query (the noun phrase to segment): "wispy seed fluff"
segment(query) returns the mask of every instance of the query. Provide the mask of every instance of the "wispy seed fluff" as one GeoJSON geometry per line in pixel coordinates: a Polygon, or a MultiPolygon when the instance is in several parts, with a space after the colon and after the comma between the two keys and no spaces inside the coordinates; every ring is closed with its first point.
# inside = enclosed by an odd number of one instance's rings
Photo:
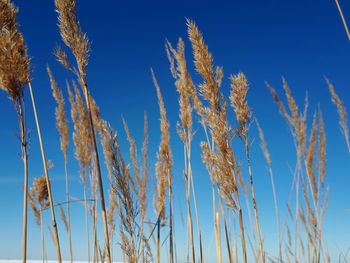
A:
{"type": "Polygon", "coordinates": [[[81,178],[84,183],[86,179],[85,176],[86,167],[90,166],[92,160],[91,137],[91,132],[87,111],[79,90],[73,82],[74,86],[74,95],[71,90],[69,85],[67,84],[69,99],[71,106],[71,116],[73,121],[74,129],[73,136],[73,140],[75,147],[75,158],[79,161],[81,168],[81,178]]]}
{"type": "Polygon", "coordinates": [[[231,85],[230,102],[234,110],[237,120],[239,124],[237,131],[238,136],[246,136],[250,121],[251,115],[249,107],[246,99],[248,90],[249,88],[249,84],[247,79],[243,73],[238,73],[240,74],[230,76],[231,85]]]}
{"type": "Polygon", "coordinates": [[[172,182],[172,155],[170,147],[169,123],[166,115],[166,111],[161,92],[159,85],[152,70],[152,77],[154,85],[156,89],[161,118],[160,120],[161,138],[157,156],[156,169],[156,177],[158,182],[157,189],[156,206],[155,208],[158,216],[163,219],[165,216],[166,190],[171,186],[172,182]]]}
{"type": "Polygon", "coordinates": [[[84,81],[86,74],[86,69],[88,62],[90,46],[89,41],[86,35],[82,30],[79,22],[76,16],[76,0],[55,0],[56,10],[58,14],[59,26],[61,36],[64,42],[72,51],[76,59],[80,75],[84,81]]]}
{"type": "Polygon", "coordinates": [[[187,21],[188,27],[188,34],[192,45],[194,56],[194,61],[196,69],[204,81],[199,88],[200,95],[210,106],[204,107],[200,111],[196,108],[203,121],[210,129],[212,139],[215,145],[213,150],[208,142],[201,142],[202,154],[202,158],[213,180],[217,183],[220,193],[225,199],[227,204],[232,207],[236,207],[236,202],[234,197],[238,192],[237,179],[235,173],[235,157],[231,147],[232,134],[229,127],[226,116],[227,110],[227,104],[219,90],[223,76],[222,68],[218,67],[214,71],[213,58],[207,47],[199,30],[195,23],[191,21],[187,21]]]}
{"type": "Polygon", "coordinates": [[[318,117],[319,126],[318,141],[318,173],[320,181],[323,186],[326,172],[326,135],[324,126],[323,115],[321,110],[319,108],[318,117]]]}
{"type": "Polygon", "coordinates": [[[16,21],[17,10],[11,2],[6,0],[0,0],[0,66],[0,89],[2,89],[9,94],[10,98],[16,106],[23,98],[25,85],[29,82],[30,76],[30,65],[26,47],[23,36],[19,31],[17,22],[16,21]]]}
{"type": "Polygon", "coordinates": [[[57,103],[56,111],[55,112],[56,122],[56,126],[60,136],[60,141],[61,149],[64,155],[64,158],[67,159],[67,151],[69,139],[69,131],[66,114],[64,96],[63,98],[62,92],[58,86],[56,81],[49,66],[47,66],[47,71],[49,76],[52,92],[54,98],[57,103]]]}
{"type": "Polygon", "coordinates": [[[345,137],[346,141],[349,151],[350,152],[349,132],[348,124],[347,119],[347,112],[343,102],[335,91],[333,84],[327,79],[326,79],[329,90],[331,94],[332,100],[337,109],[340,121],[339,122],[343,133],[345,137]]]}

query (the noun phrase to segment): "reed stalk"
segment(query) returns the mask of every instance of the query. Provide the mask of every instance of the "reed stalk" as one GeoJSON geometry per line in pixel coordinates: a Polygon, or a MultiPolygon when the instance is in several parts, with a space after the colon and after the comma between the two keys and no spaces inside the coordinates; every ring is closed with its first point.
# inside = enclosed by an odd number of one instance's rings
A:
{"type": "Polygon", "coordinates": [[[91,256],[90,247],[90,239],[89,228],[88,211],[86,187],[86,183],[84,183],[84,199],[85,217],[85,225],[86,229],[87,243],[87,251],[88,263],[90,263],[91,256]]]}
{"type": "Polygon", "coordinates": [[[173,247],[174,249],[173,238],[173,221],[172,198],[172,186],[173,182],[172,175],[172,154],[170,144],[169,123],[167,118],[166,111],[161,91],[153,70],[151,70],[153,83],[156,89],[159,108],[161,118],[160,121],[161,138],[160,142],[159,147],[156,165],[156,175],[158,183],[156,193],[157,197],[156,199],[157,203],[156,210],[158,217],[158,233],[157,256],[160,261],[160,231],[161,221],[164,220],[166,212],[165,213],[166,199],[166,192],[168,189],[169,207],[169,219],[170,231],[169,235],[170,239],[169,245],[170,261],[172,263],[174,260],[174,254],[173,247]]]}
{"type": "Polygon", "coordinates": [[[348,28],[346,20],[342,11],[342,9],[340,5],[338,0],[335,0],[340,16],[342,20],[343,25],[346,32],[347,36],[350,42],[350,32],[348,28]]]}
{"type": "Polygon", "coordinates": [[[268,170],[269,172],[272,190],[274,203],[275,212],[277,228],[278,236],[278,243],[279,259],[282,263],[283,262],[282,251],[282,242],[281,237],[280,222],[278,208],[277,196],[276,191],[273,173],[271,162],[270,154],[267,147],[267,143],[262,129],[259,123],[255,118],[255,122],[257,126],[259,133],[259,137],[261,142],[260,145],[262,151],[266,162],[268,166],[268,170]]]}
{"type": "Polygon", "coordinates": [[[64,159],[65,179],[66,200],[67,226],[67,230],[69,245],[69,249],[70,261],[72,262],[74,261],[73,256],[73,251],[71,233],[70,207],[69,185],[68,168],[68,162],[67,153],[69,138],[69,131],[66,114],[65,107],[65,103],[63,95],[57,83],[49,66],[47,66],[47,71],[49,76],[52,94],[57,104],[56,110],[55,111],[56,127],[58,131],[60,138],[60,147],[63,154],[64,159]]]}
{"type": "Polygon", "coordinates": [[[92,140],[92,149],[94,153],[94,162],[96,170],[97,181],[101,206],[101,213],[104,235],[105,247],[107,262],[111,263],[110,242],[108,230],[107,214],[106,209],[103,184],[100,165],[99,155],[95,131],[95,127],[92,115],[91,108],[90,96],[86,80],[86,73],[90,49],[90,43],[85,33],[83,32],[76,15],[76,4],[75,0],[55,0],[55,3],[59,17],[59,25],[61,36],[63,41],[71,50],[75,58],[78,69],[73,68],[69,62],[66,56],[61,54],[66,54],[61,50],[56,50],[56,55],[58,59],[66,68],[74,73],[78,79],[84,94],[90,129],[92,140]]]}
{"type": "Polygon", "coordinates": [[[41,235],[42,251],[42,259],[43,263],[45,262],[45,246],[44,235],[43,220],[42,214],[43,210],[40,208],[40,228],[41,234],[39,235],[41,235]]]}
{"type": "Polygon", "coordinates": [[[31,82],[28,83],[34,113],[37,130],[39,141],[42,159],[44,171],[45,176],[48,190],[49,201],[51,212],[52,225],[53,229],[57,258],[58,262],[62,262],[60,244],[57,226],[55,213],[52,194],[51,185],[48,172],[47,162],[44,149],[44,145],[42,139],[40,123],[38,117],[36,106],[36,105],[33,92],[31,82]]]}
{"type": "Polygon", "coordinates": [[[24,170],[24,181],[23,210],[23,220],[22,241],[22,262],[24,263],[26,262],[27,248],[27,211],[28,189],[28,159],[26,133],[26,129],[24,115],[22,106],[20,106],[19,109],[19,119],[21,134],[21,141],[22,155],[24,170]]]}
{"type": "Polygon", "coordinates": [[[23,214],[22,237],[22,263],[26,262],[27,258],[27,218],[28,186],[28,153],[26,121],[24,98],[25,88],[30,79],[30,61],[27,55],[27,48],[22,34],[19,30],[19,26],[16,19],[18,10],[10,0],[1,0],[0,3],[0,60],[0,90],[4,90],[8,95],[14,106],[17,115],[20,132],[21,156],[23,163],[24,186],[23,193],[23,214]]]}

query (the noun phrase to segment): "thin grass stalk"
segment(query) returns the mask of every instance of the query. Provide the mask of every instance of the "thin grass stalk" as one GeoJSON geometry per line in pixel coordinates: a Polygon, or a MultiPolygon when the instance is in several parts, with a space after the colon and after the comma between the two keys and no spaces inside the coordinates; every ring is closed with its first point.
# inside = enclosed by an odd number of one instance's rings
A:
{"type": "Polygon", "coordinates": [[[197,230],[198,234],[198,238],[200,246],[200,262],[203,263],[204,263],[203,252],[202,243],[202,239],[201,230],[199,222],[198,212],[196,198],[196,194],[194,186],[193,177],[191,176],[192,193],[193,197],[195,211],[196,219],[197,230]]]}
{"type": "Polygon", "coordinates": [[[94,208],[93,215],[93,225],[94,245],[94,262],[98,262],[99,258],[99,250],[97,236],[97,210],[98,209],[94,208]]]}
{"type": "Polygon", "coordinates": [[[191,172],[188,149],[190,148],[190,143],[187,139],[185,140],[184,149],[185,170],[186,190],[186,197],[187,209],[187,213],[188,227],[187,225],[188,231],[189,241],[191,245],[192,262],[194,263],[196,262],[195,257],[194,235],[193,232],[193,224],[191,210],[191,202],[190,198],[191,192],[190,193],[191,185],[191,172]]]}
{"type": "Polygon", "coordinates": [[[260,141],[261,141],[260,146],[264,156],[266,162],[268,166],[268,170],[269,172],[272,190],[274,203],[275,212],[276,220],[278,235],[278,244],[279,258],[280,262],[283,262],[282,251],[282,244],[281,237],[280,222],[278,208],[277,196],[276,191],[273,173],[271,162],[270,154],[267,147],[267,143],[265,139],[264,133],[257,120],[255,120],[259,133],[260,141]]]}
{"type": "Polygon", "coordinates": [[[111,263],[111,257],[109,240],[107,216],[100,165],[95,128],[91,109],[90,96],[86,80],[86,71],[88,63],[88,59],[90,50],[90,44],[86,35],[82,30],[79,22],[76,16],[76,2],[73,0],[72,1],[56,0],[55,3],[59,18],[58,23],[63,42],[70,48],[75,58],[78,68],[78,70],[72,67],[63,51],[59,49],[56,50],[56,55],[61,63],[69,70],[75,74],[79,80],[84,93],[85,101],[88,114],[92,140],[97,175],[98,187],[99,188],[102,216],[104,235],[105,247],[107,262],[111,263]]]}
{"type": "Polygon", "coordinates": [[[45,245],[44,236],[43,221],[42,213],[43,211],[41,207],[39,212],[40,214],[40,225],[41,235],[42,251],[42,259],[43,263],[45,262],[45,245]]]}
{"type": "Polygon", "coordinates": [[[160,229],[161,225],[160,224],[160,216],[158,216],[157,223],[157,263],[160,263],[160,229]]]}
{"type": "Polygon", "coordinates": [[[65,171],[66,189],[67,210],[68,226],[68,231],[69,249],[70,261],[72,262],[74,261],[73,254],[72,238],[71,233],[71,229],[70,210],[70,203],[69,186],[68,173],[67,162],[67,158],[65,157],[64,163],[65,171]]]}
{"type": "Polygon", "coordinates": [[[215,227],[216,245],[217,257],[218,263],[222,263],[222,257],[221,240],[221,233],[220,220],[220,216],[219,212],[215,212],[215,227]]]}
{"type": "Polygon", "coordinates": [[[24,98],[25,88],[30,79],[30,61],[27,55],[27,48],[23,36],[19,30],[19,26],[16,19],[18,10],[11,1],[5,0],[0,2],[1,11],[0,28],[0,40],[1,44],[0,53],[0,90],[4,90],[9,96],[16,110],[20,131],[20,139],[22,155],[24,175],[23,211],[22,256],[22,261],[26,263],[27,255],[27,224],[28,180],[28,164],[27,141],[27,136],[25,122],[25,111],[24,98]]]}
{"type": "Polygon", "coordinates": [[[172,198],[173,200],[172,185],[171,178],[169,178],[169,226],[170,230],[169,237],[169,243],[170,263],[174,263],[174,247],[173,230],[173,211],[172,198]]]}
{"type": "Polygon", "coordinates": [[[252,171],[251,167],[251,163],[249,149],[249,145],[248,141],[247,136],[244,136],[244,141],[246,154],[248,166],[248,171],[250,179],[250,184],[253,206],[255,221],[255,225],[258,238],[260,254],[261,256],[262,262],[265,263],[265,257],[263,245],[260,228],[257,203],[256,201],[254,188],[252,171]]]}
{"type": "Polygon", "coordinates": [[[47,163],[45,155],[44,147],[42,139],[40,124],[38,118],[35,101],[31,84],[31,82],[28,83],[34,113],[37,129],[42,158],[45,176],[48,190],[49,200],[51,210],[52,224],[54,232],[55,242],[57,257],[58,262],[62,262],[59,237],[58,232],[53,201],[52,193],[51,189],[51,185],[48,172],[47,163]]]}
{"type": "Polygon", "coordinates": [[[62,92],[59,87],[57,83],[49,66],[47,64],[47,70],[49,77],[52,93],[53,96],[57,104],[56,110],[55,111],[56,127],[60,137],[60,147],[63,154],[64,160],[65,177],[66,191],[66,195],[67,213],[66,211],[67,216],[66,225],[69,243],[69,249],[70,261],[73,262],[73,252],[71,234],[70,206],[69,190],[68,163],[67,152],[69,140],[69,131],[68,124],[66,116],[64,98],[62,92]]]}
{"type": "Polygon", "coordinates": [[[279,259],[282,263],[283,262],[282,251],[282,246],[280,226],[280,222],[278,208],[277,198],[275,185],[274,180],[273,171],[271,166],[270,165],[268,169],[269,171],[270,177],[272,190],[273,194],[275,210],[277,227],[278,231],[279,247],[279,259]]]}
{"type": "Polygon", "coordinates": [[[244,225],[242,209],[240,205],[239,195],[237,195],[238,212],[239,218],[239,225],[240,229],[241,243],[242,248],[243,256],[244,263],[247,263],[247,256],[246,245],[245,236],[244,225]]]}
{"type": "Polygon", "coordinates": [[[84,188],[83,192],[84,198],[85,216],[86,235],[87,237],[87,249],[88,263],[90,263],[91,254],[90,251],[90,241],[89,226],[88,213],[87,196],[86,186],[86,182],[83,182],[84,186],[83,188],[84,188]]]}
{"type": "Polygon", "coordinates": [[[348,28],[347,23],[345,19],[344,15],[342,11],[342,9],[340,5],[338,0],[335,0],[340,16],[342,20],[343,25],[346,32],[347,36],[350,42],[350,33],[348,28]]]}
{"type": "Polygon", "coordinates": [[[23,206],[23,220],[22,241],[22,262],[24,263],[26,262],[27,250],[27,216],[28,184],[28,158],[27,147],[26,132],[24,108],[24,104],[20,104],[18,108],[18,117],[20,125],[21,135],[21,143],[22,155],[24,170],[24,185],[23,206]]]}
{"type": "Polygon", "coordinates": [[[212,181],[212,192],[213,210],[214,228],[215,235],[215,239],[216,249],[217,259],[218,263],[221,263],[222,261],[221,245],[220,232],[220,219],[216,217],[218,217],[219,216],[216,209],[216,204],[215,191],[214,184],[212,181]]]}
{"type": "Polygon", "coordinates": [[[228,230],[227,226],[226,219],[222,203],[222,199],[220,197],[220,207],[224,224],[225,238],[227,249],[229,260],[230,263],[233,263],[233,259],[231,253],[231,247],[229,237],[228,230]]]}
{"type": "Polygon", "coordinates": [[[111,263],[110,247],[109,240],[108,228],[106,208],[105,203],[103,186],[100,165],[99,156],[96,138],[94,122],[93,121],[91,110],[90,97],[88,90],[87,85],[83,79],[81,79],[81,83],[82,85],[85,98],[86,105],[88,112],[89,117],[89,121],[91,129],[92,138],[93,146],[95,154],[95,162],[97,175],[98,187],[99,187],[100,199],[102,213],[103,229],[104,231],[105,247],[107,255],[107,259],[108,263],[111,263]]]}

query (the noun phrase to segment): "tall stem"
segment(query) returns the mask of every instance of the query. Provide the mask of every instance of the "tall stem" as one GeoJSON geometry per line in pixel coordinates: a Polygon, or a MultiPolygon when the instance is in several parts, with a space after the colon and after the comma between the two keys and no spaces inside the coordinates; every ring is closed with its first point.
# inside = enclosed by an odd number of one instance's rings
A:
{"type": "Polygon", "coordinates": [[[42,158],[44,170],[48,191],[49,201],[51,210],[52,224],[54,231],[55,242],[57,257],[58,262],[62,262],[60,246],[56,220],[53,201],[50,181],[48,171],[47,163],[45,155],[44,146],[42,140],[41,130],[40,125],[38,118],[35,101],[31,84],[31,82],[29,82],[29,89],[32,102],[33,109],[35,118],[38,135],[42,158]]]}
{"type": "Polygon", "coordinates": [[[280,222],[278,209],[277,196],[275,186],[273,173],[272,168],[269,164],[269,171],[271,183],[273,195],[274,201],[275,210],[277,227],[278,231],[278,235],[279,245],[278,247],[279,251],[279,258],[280,262],[283,262],[282,253],[282,246],[281,235],[280,222]]]}
{"type": "Polygon", "coordinates": [[[21,134],[21,143],[22,157],[24,169],[24,185],[23,206],[23,222],[22,243],[22,262],[24,263],[26,262],[27,250],[27,210],[28,188],[28,159],[27,148],[26,133],[25,122],[24,107],[22,103],[19,105],[18,112],[18,117],[20,126],[21,134]]]}
{"type": "MultiPolygon", "coordinates": [[[[350,41],[350,32],[348,28],[347,23],[344,16],[340,5],[338,1],[339,0],[335,0],[337,7],[343,23],[344,28],[346,32],[348,38],[350,41]]],[[[350,146],[349,148],[349,153],[350,151],[350,146]]],[[[348,145],[349,147],[349,144],[348,145]]]]}
{"type": "Polygon", "coordinates": [[[42,214],[43,211],[40,207],[40,222],[41,234],[42,250],[42,259],[43,263],[45,262],[45,250],[44,235],[43,223],[43,219],[42,214]]]}
{"type": "Polygon", "coordinates": [[[90,96],[88,90],[87,84],[81,78],[81,83],[83,88],[85,99],[89,117],[89,120],[91,128],[92,140],[95,153],[95,158],[97,177],[99,189],[101,206],[104,233],[105,245],[107,255],[107,259],[108,263],[111,263],[111,258],[110,249],[109,238],[108,229],[107,216],[105,203],[103,185],[101,173],[99,157],[97,144],[95,130],[91,111],[90,98],[90,96]]]}
{"type": "Polygon", "coordinates": [[[258,211],[257,203],[256,201],[254,188],[252,171],[251,166],[249,150],[249,145],[247,136],[244,136],[244,141],[246,153],[247,160],[248,166],[248,171],[250,179],[250,183],[252,198],[253,207],[255,219],[255,223],[257,235],[258,237],[260,254],[262,259],[262,262],[265,263],[265,258],[263,244],[261,236],[260,226],[259,222],[258,211]]]}
{"type": "Polygon", "coordinates": [[[70,259],[71,263],[74,261],[73,258],[72,237],[71,239],[71,228],[70,211],[70,206],[69,185],[68,176],[67,161],[67,157],[64,157],[65,161],[64,159],[65,165],[64,163],[65,168],[65,172],[66,188],[66,192],[67,208],[68,226],[68,233],[69,247],[70,259]]]}
{"type": "Polygon", "coordinates": [[[220,232],[221,231],[220,224],[219,213],[217,213],[216,206],[216,202],[215,193],[214,184],[212,181],[212,194],[213,208],[214,226],[215,236],[216,244],[217,262],[220,263],[222,262],[221,243],[220,232]]]}
{"type": "Polygon", "coordinates": [[[89,230],[88,213],[87,201],[86,194],[86,182],[83,182],[84,186],[84,199],[85,215],[85,221],[86,229],[87,241],[88,263],[90,263],[90,245],[89,230]]]}
{"type": "Polygon", "coordinates": [[[192,193],[194,200],[194,204],[196,219],[197,228],[198,236],[200,247],[200,263],[204,263],[203,253],[202,244],[201,227],[200,229],[199,221],[197,205],[196,198],[196,194],[194,186],[193,178],[191,175],[192,192],[192,193]]]}
{"type": "Polygon", "coordinates": [[[196,262],[195,257],[194,234],[193,236],[193,224],[191,210],[190,190],[191,186],[191,175],[190,154],[188,150],[189,147],[190,149],[190,141],[186,139],[184,147],[185,164],[186,178],[186,194],[187,208],[188,226],[188,230],[189,240],[191,244],[192,260],[193,263],[195,263],[196,262]]]}
{"type": "Polygon", "coordinates": [[[247,263],[247,255],[246,248],[245,235],[244,226],[242,210],[240,202],[240,200],[238,192],[236,194],[237,200],[239,220],[240,231],[241,241],[242,251],[243,255],[243,259],[244,263],[247,263]]]}
{"type": "Polygon", "coordinates": [[[229,237],[227,225],[224,211],[221,198],[219,199],[221,211],[224,224],[225,237],[227,248],[229,260],[230,263],[233,263],[233,260],[231,252],[231,247],[229,237]]]}
{"type": "Polygon", "coordinates": [[[170,240],[169,245],[170,245],[169,249],[170,255],[170,263],[174,263],[174,249],[173,232],[173,217],[172,200],[172,186],[170,182],[169,189],[169,208],[170,232],[170,237],[169,235],[170,240]]]}
{"type": "Polygon", "coordinates": [[[157,225],[157,263],[160,263],[160,216],[158,216],[157,225]]]}

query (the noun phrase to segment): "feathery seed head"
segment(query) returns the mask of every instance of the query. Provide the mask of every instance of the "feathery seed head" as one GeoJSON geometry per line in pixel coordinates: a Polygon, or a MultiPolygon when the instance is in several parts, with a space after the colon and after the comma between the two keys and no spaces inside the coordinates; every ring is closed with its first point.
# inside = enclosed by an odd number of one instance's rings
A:
{"type": "Polygon", "coordinates": [[[59,26],[60,31],[62,39],[67,46],[71,49],[76,59],[77,65],[78,65],[79,73],[83,80],[85,80],[86,74],[86,69],[88,62],[90,48],[90,44],[88,39],[86,35],[82,30],[79,22],[76,16],[76,0],[55,0],[56,10],[58,14],[59,26]]]}
{"type": "Polygon", "coordinates": [[[90,124],[88,117],[88,113],[82,98],[79,90],[73,81],[74,91],[74,95],[68,84],[68,90],[71,107],[71,115],[73,122],[74,129],[73,136],[73,140],[75,147],[75,158],[79,161],[82,171],[81,175],[83,183],[86,180],[85,175],[85,168],[91,165],[92,157],[91,143],[92,141],[91,135],[90,124]]]}
{"type": "Polygon", "coordinates": [[[166,111],[163,99],[160,88],[153,71],[152,72],[152,77],[154,85],[156,89],[161,118],[160,121],[161,139],[157,155],[156,170],[156,177],[158,182],[157,191],[157,206],[156,208],[158,216],[163,220],[165,216],[165,208],[166,190],[172,187],[172,155],[170,147],[169,123],[166,115],[166,111]]]}
{"type": "Polygon", "coordinates": [[[218,108],[220,103],[219,87],[221,83],[220,79],[222,79],[222,71],[217,70],[215,75],[215,73],[212,54],[209,52],[208,47],[205,43],[202,35],[195,23],[193,21],[187,20],[188,32],[189,38],[192,45],[194,58],[195,67],[198,73],[203,77],[204,81],[200,86],[200,92],[203,97],[208,101],[213,108],[218,108]]]}
{"type": "Polygon", "coordinates": [[[321,183],[324,184],[324,180],[326,172],[326,135],[324,126],[323,115],[321,110],[319,108],[318,120],[319,124],[318,143],[318,175],[321,183]]]}
{"type": "Polygon", "coordinates": [[[331,93],[332,101],[335,105],[337,109],[340,121],[339,122],[340,125],[343,133],[345,137],[347,145],[348,145],[349,151],[350,152],[349,132],[347,117],[347,112],[345,106],[343,102],[335,91],[333,84],[327,79],[326,80],[327,84],[330,92],[331,93]]]}
{"type": "Polygon", "coordinates": [[[34,194],[34,199],[40,204],[41,208],[48,206],[48,202],[49,202],[48,198],[49,198],[48,194],[48,190],[47,186],[46,179],[45,177],[39,177],[34,179],[32,188],[31,189],[34,194]]]}
{"type": "Polygon", "coordinates": [[[54,98],[57,103],[56,112],[55,110],[56,124],[57,128],[60,135],[60,139],[61,149],[64,155],[64,158],[67,159],[67,152],[69,137],[69,131],[66,114],[64,98],[62,92],[58,86],[49,66],[47,66],[48,75],[49,75],[52,92],[54,98]]]}
{"type": "Polygon", "coordinates": [[[244,137],[247,134],[251,116],[250,110],[246,98],[249,87],[248,81],[243,73],[239,73],[238,75],[230,77],[231,82],[231,86],[230,101],[235,113],[237,120],[239,124],[238,131],[239,136],[243,135],[244,137]]]}
{"type": "Polygon", "coordinates": [[[0,47],[1,45],[0,54],[0,89],[2,89],[9,94],[12,101],[16,106],[23,98],[25,85],[30,81],[30,61],[27,55],[27,49],[22,35],[19,31],[16,19],[17,10],[11,2],[6,0],[0,0],[0,47]]]}

